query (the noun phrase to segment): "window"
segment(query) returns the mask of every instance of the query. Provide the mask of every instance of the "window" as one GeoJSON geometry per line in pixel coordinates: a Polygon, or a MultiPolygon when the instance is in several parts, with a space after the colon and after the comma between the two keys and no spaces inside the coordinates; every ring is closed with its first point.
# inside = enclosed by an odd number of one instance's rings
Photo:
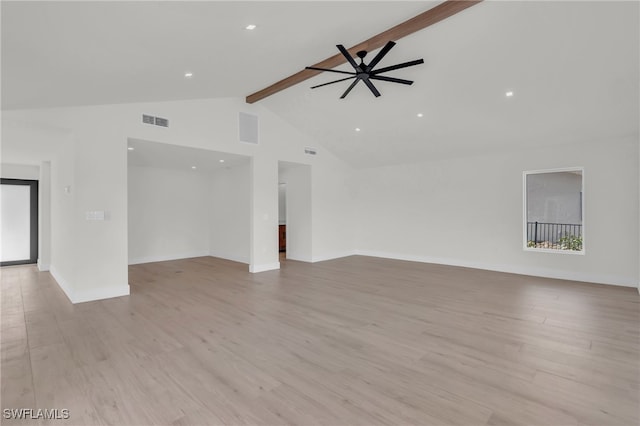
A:
{"type": "Polygon", "coordinates": [[[583,183],[583,167],[523,172],[524,209],[524,249],[534,251],[573,253],[584,254],[583,183]]]}

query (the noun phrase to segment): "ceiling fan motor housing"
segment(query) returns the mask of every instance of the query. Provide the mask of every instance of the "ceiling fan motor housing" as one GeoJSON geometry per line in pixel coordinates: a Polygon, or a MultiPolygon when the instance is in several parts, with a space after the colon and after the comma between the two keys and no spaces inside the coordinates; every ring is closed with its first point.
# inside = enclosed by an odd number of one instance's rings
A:
{"type": "Polygon", "coordinates": [[[354,72],[343,71],[324,68],[312,67],[306,67],[306,69],[331,72],[351,75],[347,77],[319,85],[313,86],[312,89],[348,80],[355,79],[340,98],[344,99],[360,80],[368,87],[375,97],[382,96],[370,80],[375,80],[391,82],[408,85],[413,84],[413,81],[379,75],[379,74],[390,71],[424,63],[423,59],[416,60],[403,63],[374,70],[375,67],[396,43],[390,40],[371,61],[368,65],[363,62],[368,52],[364,50],[358,51],[355,55],[361,60],[359,65],[345,48],[342,44],[336,46],[354,69],[354,72]]]}

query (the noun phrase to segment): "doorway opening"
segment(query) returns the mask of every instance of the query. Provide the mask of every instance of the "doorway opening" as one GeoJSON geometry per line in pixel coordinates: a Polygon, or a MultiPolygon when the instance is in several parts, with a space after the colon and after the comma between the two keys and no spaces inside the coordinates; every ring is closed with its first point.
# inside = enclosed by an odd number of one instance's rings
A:
{"type": "Polygon", "coordinates": [[[0,188],[1,207],[0,218],[2,239],[0,257],[0,266],[6,266],[37,263],[38,257],[38,180],[10,179],[2,178],[0,188]]]}
{"type": "Polygon", "coordinates": [[[250,255],[250,158],[243,155],[130,138],[128,142],[127,186],[128,190],[128,265],[210,256],[248,264],[250,255]]]}
{"type": "Polygon", "coordinates": [[[286,183],[282,182],[279,182],[278,195],[278,218],[279,234],[278,242],[279,256],[279,260],[282,261],[286,260],[286,183]]]}
{"type": "Polygon", "coordinates": [[[312,258],[311,254],[311,225],[311,165],[280,161],[278,165],[278,196],[279,236],[278,247],[280,254],[280,261],[289,260],[295,260],[311,262],[312,258]]]}

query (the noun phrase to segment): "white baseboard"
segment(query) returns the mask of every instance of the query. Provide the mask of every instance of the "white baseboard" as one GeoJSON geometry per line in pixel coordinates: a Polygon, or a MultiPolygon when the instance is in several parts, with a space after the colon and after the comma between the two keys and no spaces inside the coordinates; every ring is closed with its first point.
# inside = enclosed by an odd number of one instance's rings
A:
{"type": "Polygon", "coordinates": [[[291,253],[287,252],[286,254],[286,258],[287,260],[291,260],[303,262],[312,263],[313,261],[312,257],[310,256],[302,255],[304,256],[299,256],[294,253],[291,253]]]}
{"type": "Polygon", "coordinates": [[[627,287],[637,287],[638,285],[634,279],[614,275],[604,274],[596,274],[584,273],[576,271],[567,271],[545,268],[522,266],[491,264],[456,259],[402,254],[376,251],[366,250],[357,250],[355,254],[367,256],[418,262],[439,264],[493,271],[517,274],[547,278],[567,280],[620,286],[627,287]]]}
{"type": "Polygon", "coordinates": [[[73,302],[73,304],[112,298],[124,296],[128,296],[130,293],[130,286],[126,284],[122,285],[90,289],[86,289],[75,292],[73,302]]]}
{"type": "Polygon", "coordinates": [[[69,300],[74,304],[117,297],[129,295],[130,293],[130,288],[128,284],[104,288],[84,289],[78,291],[74,291],[69,282],[59,273],[53,264],[50,269],[51,274],[59,286],[63,291],[69,300]]]}
{"type": "Polygon", "coordinates": [[[250,264],[249,259],[247,256],[239,256],[231,254],[231,255],[223,253],[219,253],[211,252],[207,255],[209,256],[224,259],[233,261],[246,264],[250,264]]]}
{"type": "Polygon", "coordinates": [[[251,264],[249,266],[249,271],[252,273],[256,273],[274,270],[279,270],[280,268],[280,262],[274,262],[276,263],[265,264],[261,264],[257,265],[251,264]]]}
{"type": "Polygon", "coordinates": [[[37,262],[37,264],[38,270],[42,272],[46,272],[50,270],[50,265],[48,264],[42,263],[39,258],[37,262]]]}
{"type": "Polygon", "coordinates": [[[74,300],[72,288],[69,282],[62,276],[54,265],[50,265],[50,273],[58,285],[62,290],[65,294],[71,303],[74,303],[73,299],[74,300]]]}
{"type": "Polygon", "coordinates": [[[147,256],[134,258],[129,260],[128,264],[131,265],[158,262],[183,259],[199,257],[206,257],[210,256],[209,251],[198,251],[196,252],[192,252],[175,254],[161,255],[147,256]]]}
{"type": "Polygon", "coordinates": [[[312,263],[330,260],[351,256],[358,254],[359,253],[354,250],[350,251],[332,253],[328,253],[318,256],[313,256],[311,260],[312,263]]]}

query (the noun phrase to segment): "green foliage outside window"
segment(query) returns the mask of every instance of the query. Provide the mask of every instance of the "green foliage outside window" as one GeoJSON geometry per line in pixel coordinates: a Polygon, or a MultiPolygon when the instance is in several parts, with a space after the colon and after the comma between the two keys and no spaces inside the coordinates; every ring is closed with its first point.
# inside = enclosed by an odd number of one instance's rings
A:
{"type": "Polygon", "coordinates": [[[566,250],[582,251],[582,246],[583,244],[581,236],[567,235],[560,238],[558,242],[560,245],[561,249],[566,250]]]}

